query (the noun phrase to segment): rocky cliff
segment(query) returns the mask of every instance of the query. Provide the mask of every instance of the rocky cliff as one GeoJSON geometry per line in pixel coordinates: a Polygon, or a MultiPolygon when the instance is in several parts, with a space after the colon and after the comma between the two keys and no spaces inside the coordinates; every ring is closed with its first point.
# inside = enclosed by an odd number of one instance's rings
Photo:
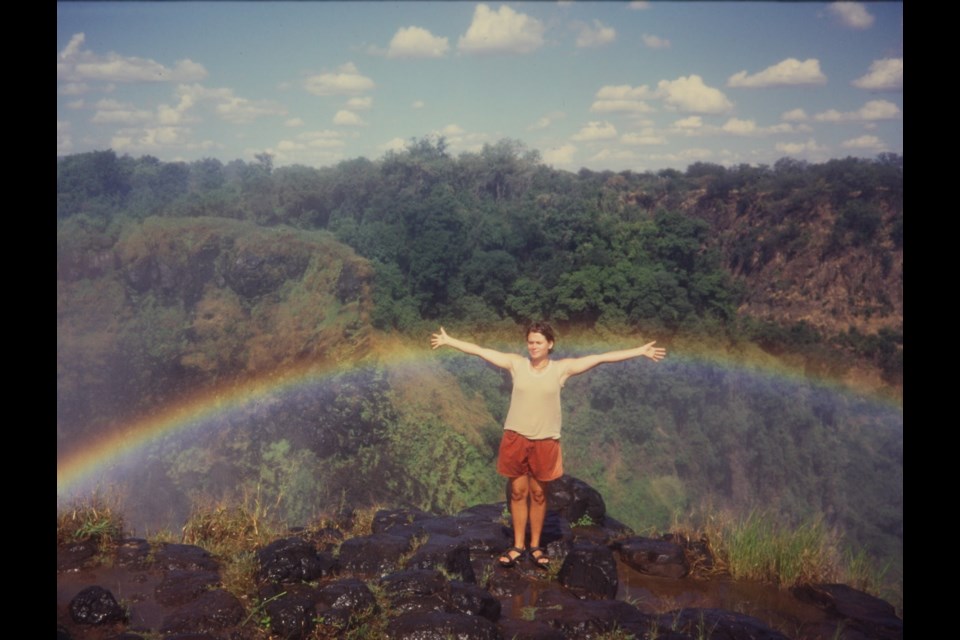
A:
{"type": "Polygon", "coordinates": [[[378,510],[367,534],[345,535],[350,523],[304,528],[260,546],[250,558],[250,581],[245,588],[223,588],[238,559],[217,557],[199,546],[125,538],[109,551],[81,538],[58,543],[58,640],[114,638],[240,639],[383,638],[413,640],[663,638],[674,640],[752,640],[842,638],[903,638],[903,624],[889,604],[843,585],[807,584],[784,590],[771,586],[733,582],[718,570],[707,541],[674,536],[652,539],[638,536],[606,514],[601,494],[574,478],[565,476],[550,486],[549,513],[544,539],[552,558],[552,569],[543,571],[526,562],[507,570],[496,565],[496,557],[512,543],[504,503],[473,506],[455,515],[440,516],[409,509],[378,510]]]}

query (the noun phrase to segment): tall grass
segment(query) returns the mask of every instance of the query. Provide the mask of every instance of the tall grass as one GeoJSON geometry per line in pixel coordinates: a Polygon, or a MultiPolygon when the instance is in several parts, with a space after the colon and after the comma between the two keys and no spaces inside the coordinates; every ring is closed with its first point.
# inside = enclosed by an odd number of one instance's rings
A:
{"type": "Polygon", "coordinates": [[[830,531],[820,518],[791,527],[781,526],[770,514],[753,512],[747,518],[732,524],[727,533],[724,547],[728,569],[734,578],[766,581],[787,586],[808,582],[832,581],[838,579],[841,572],[841,557],[838,551],[838,536],[830,531]]]}

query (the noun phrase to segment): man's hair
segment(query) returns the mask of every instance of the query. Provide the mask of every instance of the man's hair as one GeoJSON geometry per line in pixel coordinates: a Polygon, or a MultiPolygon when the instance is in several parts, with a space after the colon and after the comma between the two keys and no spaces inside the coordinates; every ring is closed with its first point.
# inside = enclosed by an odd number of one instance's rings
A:
{"type": "MultiPolygon", "coordinates": [[[[538,321],[529,324],[524,335],[525,340],[529,335],[531,333],[539,333],[545,337],[547,341],[555,344],[555,338],[553,329],[549,324],[543,321],[538,321]]],[[[551,354],[554,348],[552,346],[549,351],[551,354]]]]}

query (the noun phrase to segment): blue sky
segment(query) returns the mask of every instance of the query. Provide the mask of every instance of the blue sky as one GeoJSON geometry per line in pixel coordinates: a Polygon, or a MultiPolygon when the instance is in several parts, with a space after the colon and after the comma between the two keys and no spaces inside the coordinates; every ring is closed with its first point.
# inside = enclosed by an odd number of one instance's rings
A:
{"type": "Polygon", "coordinates": [[[374,160],[416,137],[444,136],[452,153],[472,152],[503,138],[518,139],[557,169],[632,170],[684,169],[694,162],[770,164],[785,156],[816,162],[847,156],[873,157],[882,152],[903,153],[903,23],[901,3],[542,2],[538,3],[406,2],[204,2],[58,3],[57,155],[110,148],[135,157],[148,154],[165,161],[214,158],[252,160],[256,153],[272,153],[276,167],[297,164],[319,167],[362,156],[374,160]]]}

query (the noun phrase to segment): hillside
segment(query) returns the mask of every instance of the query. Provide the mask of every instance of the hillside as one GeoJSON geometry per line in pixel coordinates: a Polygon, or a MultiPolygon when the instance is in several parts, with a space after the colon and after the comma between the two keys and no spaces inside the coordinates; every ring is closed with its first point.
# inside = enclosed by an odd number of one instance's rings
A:
{"type": "Polygon", "coordinates": [[[639,531],[667,529],[675,520],[774,508],[787,523],[821,516],[857,547],[891,563],[894,581],[902,572],[902,207],[902,158],[730,168],[702,164],[658,174],[558,173],[511,141],[454,159],[427,141],[373,163],[362,158],[324,169],[230,162],[163,163],[100,152],[58,159],[58,478],[58,497],[97,485],[120,493],[141,530],[178,525],[196,504],[252,498],[274,505],[294,525],[340,504],[400,503],[445,513],[497,499],[502,486],[491,465],[509,394],[509,380],[476,359],[427,349],[429,332],[442,322],[453,334],[504,350],[520,350],[517,325],[527,317],[549,317],[560,330],[559,357],[656,339],[671,355],[655,366],[626,362],[571,381],[564,395],[565,447],[569,470],[602,490],[614,515],[639,531]]]}

